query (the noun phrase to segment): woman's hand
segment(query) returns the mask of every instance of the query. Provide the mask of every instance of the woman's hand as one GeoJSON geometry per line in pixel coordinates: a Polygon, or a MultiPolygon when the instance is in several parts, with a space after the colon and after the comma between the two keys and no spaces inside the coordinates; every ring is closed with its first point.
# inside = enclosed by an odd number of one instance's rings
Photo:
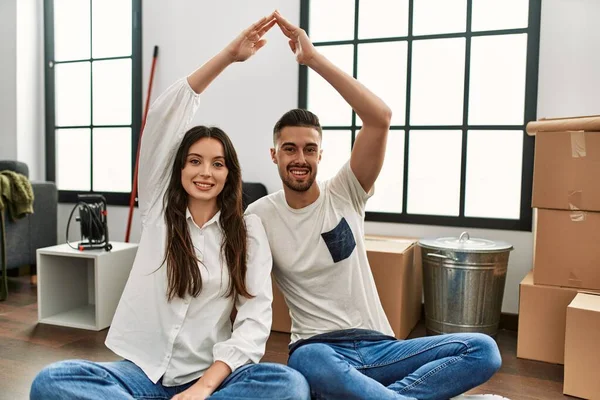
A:
{"type": "Polygon", "coordinates": [[[235,62],[245,61],[256,53],[261,48],[266,44],[266,39],[262,38],[274,25],[277,22],[275,18],[275,12],[270,15],[262,18],[240,33],[225,49],[226,54],[231,57],[231,60],[235,62]]]}
{"type": "Polygon", "coordinates": [[[192,385],[191,387],[173,397],[172,396],[172,400],[204,400],[209,397],[212,393],[207,389],[197,385],[192,385]]]}

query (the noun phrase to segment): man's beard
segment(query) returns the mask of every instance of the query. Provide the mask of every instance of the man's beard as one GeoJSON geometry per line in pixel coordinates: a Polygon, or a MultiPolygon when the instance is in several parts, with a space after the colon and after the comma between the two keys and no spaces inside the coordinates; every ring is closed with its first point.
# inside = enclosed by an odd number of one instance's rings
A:
{"type": "Polygon", "coordinates": [[[281,176],[282,182],[290,189],[297,192],[304,192],[310,189],[314,182],[316,177],[312,173],[312,168],[307,165],[301,166],[295,165],[287,167],[285,175],[281,176]],[[293,175],[290,171],[290,169],[295,167],[298,168],[304,168],[308,169],[308,179],[304,182],[298,182],[294,179],[293,175]]]}

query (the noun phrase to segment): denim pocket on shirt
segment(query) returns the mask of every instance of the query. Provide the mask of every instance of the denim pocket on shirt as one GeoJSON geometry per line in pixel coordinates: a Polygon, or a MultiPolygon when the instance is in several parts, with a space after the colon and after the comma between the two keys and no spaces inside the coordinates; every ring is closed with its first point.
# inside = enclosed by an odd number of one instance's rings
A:
{"type": "Polygon", "coordinates": [[[336,263],[349,257],[355,248],[356,244],[352,231],[345,218],[343,218],[333,230],[321,234],[333,259],[336,263]]]}

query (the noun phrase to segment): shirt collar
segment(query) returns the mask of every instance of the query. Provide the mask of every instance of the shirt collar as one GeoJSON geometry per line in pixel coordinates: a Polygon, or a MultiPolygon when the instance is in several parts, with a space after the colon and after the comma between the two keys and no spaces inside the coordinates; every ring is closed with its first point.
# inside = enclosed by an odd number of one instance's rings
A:
{"type": "Polygon", "coordinates": [[[193,219],[192,215],[189,209],[190,208],[186,208],[186,220],[190,221],[191,222],[200,229],[204,228],[214,223],[216,223],[219,228],[221,228],[220,220],[221,210],[220,210],[208,221],[201,227],[198,227],[198,226],[193,219]]]}

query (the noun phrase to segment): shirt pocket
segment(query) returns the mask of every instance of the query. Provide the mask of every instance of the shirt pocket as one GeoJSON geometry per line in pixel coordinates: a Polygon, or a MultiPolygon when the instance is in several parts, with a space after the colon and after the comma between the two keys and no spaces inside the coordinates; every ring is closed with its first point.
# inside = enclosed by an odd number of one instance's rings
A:
{"type": "Polygon", "coordinates": [[[356,242],[352,230],[343,216],[340,221],[333,230],[321,234],[321,235],[335,263],[339,262],[348,258],[352,253],[356,246],[356,242]]]}

